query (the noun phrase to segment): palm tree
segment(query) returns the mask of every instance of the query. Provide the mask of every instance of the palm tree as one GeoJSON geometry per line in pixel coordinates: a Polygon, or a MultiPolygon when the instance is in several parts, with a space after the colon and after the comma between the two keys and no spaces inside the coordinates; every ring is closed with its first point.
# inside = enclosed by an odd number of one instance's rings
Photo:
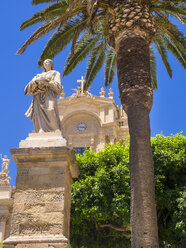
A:
{"type": "Polygon", "coordinates": [[[55,30],[51,37],[48,41],[39,59],[39,67],[45,58],[53,58],[65,48],[71,42],[71,52],[66,62],[63,73],[64,76],[70,73],[82,60],[88,56],[88,63],[86,71],[86,89],[91,84],[101,67],[105,64],[105,85],[109,87],[114,77],[117,66],[118,84],[121,102],[128,116],[128,120],[130,136],[130,162],[131,184],[131,220],[132,248],[158,248],[158,235],[154,188],[154,172],[152,154],[150,142],[150,131],[149,114],[152,106],[153,98],[153,89],[157,88],[156,71],[156,63],[153,49],[156,48],[160,55],[170,77],[172,77],[172,70],[168,61],[167,55],[167,51],[171,52],[181,64],[182,66],[186,67],[184,40],[183,34],[179,31],[178,27],[171,22],[171,20],[178,19],[181,23],[185,23],[185,9],[184,4],[185,0],[71,0],[32,0],[32,4],[48,3],[52,3],[42,11],[36,13],[29,19],[23,22],[20,28],[22,30],[39,22],[44,22],[30,37],[17,52],[22,54],[29,45],[51,31],[55,30]]]}

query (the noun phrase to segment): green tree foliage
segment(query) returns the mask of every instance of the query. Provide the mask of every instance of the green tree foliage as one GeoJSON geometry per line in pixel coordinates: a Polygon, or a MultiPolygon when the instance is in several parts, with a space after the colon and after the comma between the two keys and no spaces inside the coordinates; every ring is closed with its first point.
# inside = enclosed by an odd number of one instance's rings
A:
{"type": "MultiPolygon", "coordinates": [[[[129,167],[129,147],[122,142],[112,145],[108,145],[105,150],[97,153],[87,150],[83,156],[76,156],[80,170],[80,177],[76,179],[72,187],[71,229],[71,242],[73,248],[105,248],[130,247],[130,190],[129,167]]],[[[152,143],[155,171],[156,195],[160,243],[161,247],[179,248],[183,248],[186,241],[186,222],[183,221],[186,219],[186,193],[184,190],[184,186],[186,179],[185,173],[186,161],[186,138],[180,134],[176,134],[178,135],[167,137],[159,135],[152,139],[152,143]]]]}
{"type": "Polygon", "coordinates": [[[81,245],[85,245],[85,247],[127,247],[128,239],[125,244],[121,237],[126,236],[126,237],[130,236],[129,221],[130,195],[129,160],[129,148],[123,143],[118,143],[114,145],[110,145],[103,151],[96,153],[87,150],[83,156],[77,156],[77,158],[80,170],[80,177],[75,182],[72,187],[72,222],[71,226],[72,230],[72,237],[71,241],[74,247],[81,247],[81,245]],[[113,229],[109,227],[101,228],[101,225],[112,225],[113,229]],[[123,229],[122,233],[115,230],[117,227],[123,229]]]}
{"type": "Polygon", "coordinates": [[[161,135],[157,135],[156,138],[152,138],[152,145],[154,161],[155,171],[156,196],[159,230],[159,234],[161,241],[166,241],[167,247],[176,248],[183,248],[186,243],[186,193],[185,189],[186,175],[186,138],[180,134],[174,135],[176,136],[165,137],[161,135]]]}

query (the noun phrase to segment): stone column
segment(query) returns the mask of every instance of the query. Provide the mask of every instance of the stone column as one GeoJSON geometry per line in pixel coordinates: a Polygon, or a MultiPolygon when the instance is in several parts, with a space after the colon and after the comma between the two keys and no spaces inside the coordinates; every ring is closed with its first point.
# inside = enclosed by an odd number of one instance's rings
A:
{"type": "Polygon", "coordinates": [[[13,200],[11,197],[12,189],[10,185],[9,184],[9,180],[10,178],[7,173],[2,173],[1,171],[0,176],[0,242],[4,242],[2,241],[6,238],[6,234],[10,231],[8,230],[7,229],[7,221],[9,220],[10,214],[10,210],[12,206],[13,202],[13,200]]]}
{"type": "Polygon", "coordinates": [[[101,107],[100,112],[100,118],[102,123],[106,122],[105,121],[105,111],[104,107],[101,107]]]}
{"type": "Polygon", "coordinates": [[[3,215],[1,216],[0,217],[0,242],[2,242],[4,240],[5,232],[6,218],[7,217],[3,215]]]}
{"type": "Polygon", "coordinates": [[[113,106],[109,106],[108,115],[109,115],[108,120],[108,122],[114,122],[114,111],[113,106]]]}
{"type": "Polygon", "coordinates": [[[94,137],[91,137],[90,143],[90,147],[93,151],[94,150],[95,142],[95,141],[94,137]]]}
{"type": "Polygon", "coordinates": [[[14,201],[11,225],[10,235],[11,236],[4,241],[5,248],[69,248],[70,213],[71,197],[71,186],[73,177],[77,177],[79,173],[75,158],[74,152],[65,146],[63,147],[19,148],[11,149],[11,153],[17,166],[16,191],[15,189],[14,201]]]}
{"type": "Polygon", "coordinates": [[[98,143],[96,151],[98,151],[104,148],[105,144],[105,135],[102,133],[100,133],[99,138],[99,143],[98,143]]]}

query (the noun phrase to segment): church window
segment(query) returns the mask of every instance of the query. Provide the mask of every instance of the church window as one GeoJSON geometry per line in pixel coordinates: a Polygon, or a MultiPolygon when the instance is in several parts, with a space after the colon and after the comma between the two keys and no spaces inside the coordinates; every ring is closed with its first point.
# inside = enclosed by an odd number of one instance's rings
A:
{"type": "Polygon", "coordinates": [[[76,153],[74,154],[82,155],[83,155],[83,154],[85,151],[86,150],[90,149],[89,148],[89,147],[84,148],[86,147],[75,147],[77,148],[73,148],[74,152],[76,153]]]}
{"type": "Polygon", "coordinates": [[[124,122],[119,122],[119,127],[120,127],[124,126],[124,122]]]}

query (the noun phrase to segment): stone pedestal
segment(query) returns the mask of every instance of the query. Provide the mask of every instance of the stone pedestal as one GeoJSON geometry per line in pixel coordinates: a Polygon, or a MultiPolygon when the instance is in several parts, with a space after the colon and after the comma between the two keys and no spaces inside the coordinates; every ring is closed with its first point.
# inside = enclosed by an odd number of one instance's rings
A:
{"type": "Polygon", "coordinates": [[[34,133],[30,133],[28,137],[24,140],[20,140],[22,141],[19,143],[19,148],[26,148],[43,147],[59,147],[66,146],[67,144],[66,139],[63,138],[61,131],[58,130],[54,132],[48,132],[34,133]]]}
{"type": "Polygon", "coordinates": [[[3,242],[6,248],[69,248],[70,213],[71,195],[71,186],[73,177],[78,177],[79,174],[74,152],[66,147],[43,147],[39,148],[23,148],[11,149],[11,153],[17,166],[17,173],[16,186],[10,232],[10,237],[3,242]]]}

